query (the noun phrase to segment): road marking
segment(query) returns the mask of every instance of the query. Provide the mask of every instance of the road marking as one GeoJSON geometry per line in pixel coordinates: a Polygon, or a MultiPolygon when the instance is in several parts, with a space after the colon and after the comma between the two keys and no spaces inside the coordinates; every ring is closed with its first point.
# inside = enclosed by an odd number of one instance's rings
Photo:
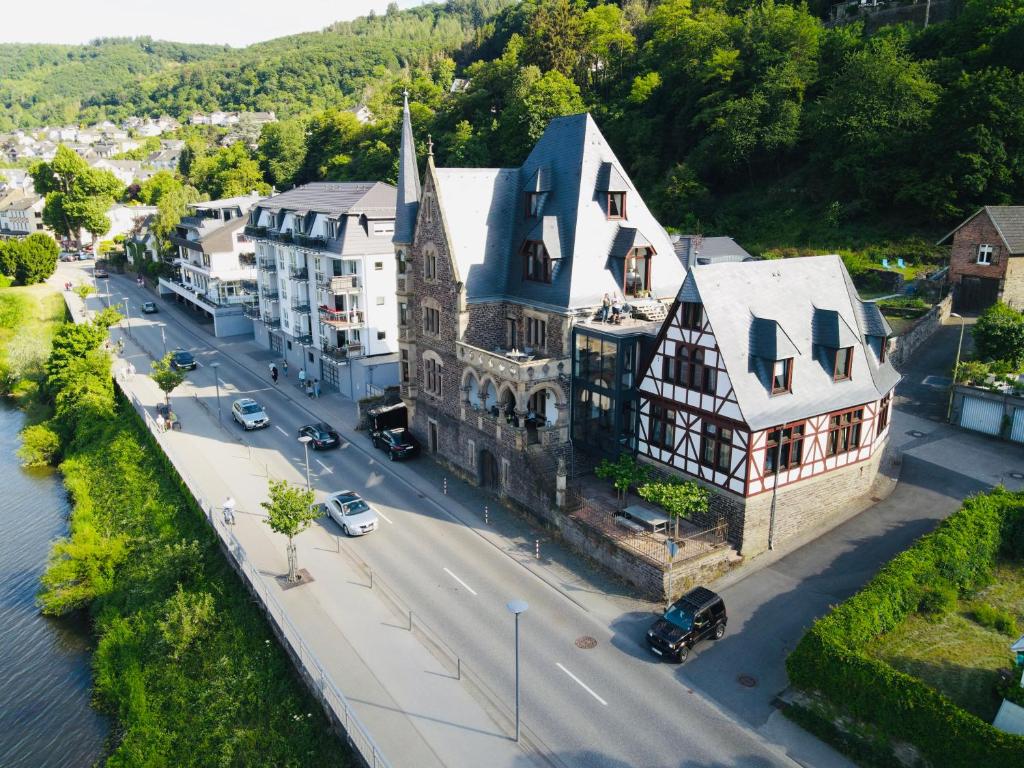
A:
{"type": "Polygon", "coordinates": [[[477,597],[477,593],[471,588],[461,579],[446,567],[444,567],[443,570],[473,595],[477,597]]]}
{"type": "Polygon", "coordinates": [[[323,469],[326,474],[332,474],[333,470],[331,469],[321,461],[318,459],[316,459],[316,463],[323,469]]]}
{"type": "Polygon", "coordinates": [[[584,683],[564,666],[560,662],[555,664],[559,668],[592,696],[603,705],[607,707],[607,702],[596,693],[588,686],[584,683]]]}
{"type": "Polygon", "coordinates": [[[287,432],[278,425],[275,425],[275,427],[279,432],[287,437],[288,436],[288,432],[287,432]]]}
{"type": "Polygon", "coordinates": [[[378,508],[378,510],[375,510],[379,516],[383,518],[384,520],[390,524],[394,523],[387,517],[381,513],[378,508]]]}

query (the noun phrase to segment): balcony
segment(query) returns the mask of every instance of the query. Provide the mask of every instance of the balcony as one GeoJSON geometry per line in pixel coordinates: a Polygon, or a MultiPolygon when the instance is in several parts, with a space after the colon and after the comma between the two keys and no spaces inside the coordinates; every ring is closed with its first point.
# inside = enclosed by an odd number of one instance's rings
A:
{"type": "Polygon", "coordinates": [[[327,307],[321,306],[319,309],[319,317],[321,321],[337,329],[346,329],[359,327],[363,325],[365,320],[364,313],[360,310],[332,310],[327,307]]]}
{"type": "Polygon", "coordinates": [[[457,357],[465,363],[492,374],[503,380],[527,384],[556,379],[563,374],[568,375],[570,370],[570,358],[555,359],[546,357],[539,359],[529,353],[500,349],[489,351],[461,342],[457,342],[456,349],[457,357]]]}
{"type": "Polygon", "coordinates": [[[246,225],[244,228],[244,232],[247,236],[257,238],[266,238],[268,231],[267,227],[261,226],[246,225]]]}
{"type": "Polygon", "coordinates": [[[244,312],[245,316],[251,319],[260,319],[261,315],[259,304],[244,304],[244,312]]]}
{"type": "Polygon", "coordinates": [[[257,265],[258,269],[270,272],[276,272],[278,268],[276,260],[272,258],[261,258],[257,260],[257,265]]]}
{"type": "Polygon", "coordinates": [[[298,343],[305,346],[309,346],[313,344],[313,338],[311,334],[305,334],[296,336],[294,340],[298,343]]]}
{"type": "Polygon", "coordinates": [[[311,307],[308,298],[293,298],[291,304],[291,308],[294,312],[302,314],[311,314],[311,307]]]}
{"type": "Polygon", "coordinates": [[[263,287],[261,290],[262,297],[269,300],[276,300],[279,296],[279,291],[277,287],[263,287]]]}
{"type": "Polygon", "coordinates": [[[323,355],[335,361],[343,362],[353,357],[359,356],[363,353],[363,348],[361,344],[349,344],[342,346],[334,346],[323,342],[322,349],[323,355]]]}
{"type": "Polygon", "coordinates": [[[261,319],[264,324],[269,328],[280,328],[281,324],[281,320],[280,317],[271,317],[268,315],[264,315],[261,319]]]}
{"type": "Polygon", "coordinates": [[[308,280],[309,275],[307,267],[299,267],[291,266],[289,269],[289,279],[299,281],[304,280],[308,280]]]}
{"type": "Polygon", "coordinates": [[[358,275],[346,275],[344,276],[322,276],[318,277],[317,282],[318,287],[327,291],[333,294],[339,294],[355,292],[359,290],[358,275]]]}
{"type": "Polygon", "coordinates": [[[325,248],[327,242],[325,238],[321,236],[313,236],[297,234],[293,236],[293,241],[300,246],[312,249],[321,249],[325,248]]]}

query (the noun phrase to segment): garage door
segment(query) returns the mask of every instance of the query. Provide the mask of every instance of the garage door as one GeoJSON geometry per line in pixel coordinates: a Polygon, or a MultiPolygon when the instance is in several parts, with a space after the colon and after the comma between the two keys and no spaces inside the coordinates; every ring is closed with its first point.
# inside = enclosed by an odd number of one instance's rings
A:
{"type": "Polygon", "coordinates": [[[1024,408],[1015,408],[1011,432],[1011,440],[1018,442],[1024,442],[1024,408]]]}
{"type": "Polygon", "coordinates": [[[985,278],[963,275],[955,293],[956,308],[958,312],[979,312],[996,303],[999,295],[999,279],[985,278]]]}
{"type": "Polygon", "coordinates": [[[1001,432],[1003,413],[1003,403],[975,397],[964,396],[960,420],[961,427],[991,435],[997,435],[1001,432]]]}

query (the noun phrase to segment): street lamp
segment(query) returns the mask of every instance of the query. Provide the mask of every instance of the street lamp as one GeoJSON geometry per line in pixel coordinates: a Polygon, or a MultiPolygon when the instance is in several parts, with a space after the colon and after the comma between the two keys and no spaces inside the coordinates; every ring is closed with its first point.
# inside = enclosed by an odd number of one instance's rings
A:
{"type": "Polygon", "coordinates": [[[127,324],[127,332],[129,336],[131,336],[130,313],[129,301],[129,297],[125,296],[121,298],[123,298],[125,309],[125,316],[127,324]]]}
{"type": "MultiPolygon", "coordinates": [[[[218,369],[220,366],[220,362],[213,362],[209,365],[214,372],[217,401],[218,424],[222,426],[222,422],[221,407],[219,395],[219,380],[218,369]]],[[[163,328],[160,329],[163,333],[163,328]]]]}
{"type": "Polygon", "coordinates": [[[307,490],[311,490],[308,448],[308,444],[313,440],[309,435],[304,435],[298,438],[299,442],[304,445],[305,459],[306,482],[307,490]]]}
{"type": "Polygon", "coordinates": [[[518,742],[520,738],[520,693],[519,652],[519,615],[527,611],[528,605],[525,601],[519,600],[512,600],[507,605],[508,610],[514,614],[515,618],[515,741],[518,742]]]}
{"type": "Polygon", "coordinates": [[[956,376],[960,361],[962,345],[964,333],[964,318],[959,314],[951,312],[950,317],[954,317],[960,319],[960,331],[956,357],[956,361],[954,366],[947,410],[947,422],[951,420],[954,393],[956,382],[956,376]]]}

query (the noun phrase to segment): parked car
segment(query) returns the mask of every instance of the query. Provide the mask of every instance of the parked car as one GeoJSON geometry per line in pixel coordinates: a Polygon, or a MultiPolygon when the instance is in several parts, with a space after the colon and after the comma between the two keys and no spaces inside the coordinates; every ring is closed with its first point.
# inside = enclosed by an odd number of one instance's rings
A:
{"type": "Polygon", "coordinates": [[[146,301],[141,304],[141,309],[142,313],[147,314],[152,314],[158,312],[158,308],[154,301],[146,301]]]}
{"type": "Polygon", "coordinates": [[[73,252],[62,252],[59,257],[59,261],[64,262],[72,262],[77,261],[77,254],[73,252]]]}
{"type": "Polygon", "coordinates": [[[175,349],[171,355],[171,367],[175,369],[188,370],[193,370],[197,367],[197,363],[192,353],[182,349],[175,349]]]}
{"type": "Polygon", "coordinates": [[[341,491],[330,495],[324,503],[328,514],[340,527],[347,536],[360,536],[375,530],[379,524],[378,516],[361,496],[353,491],[341,491]]]}
{"type": "Polygon", "coordinates": [[[705,587],[696,587],[670,606],[663,616],[657,619],[647,632],[647,641],[652,652],[661,657],[680,662],[686,659],[690,649],[699,642],[709,638],[720,639],[724,634],[727,622],[727,615],[724,602],[720,596],[705,587]]]}
{"type": "Polygon", "coordinates": [[[250,398],[241,398],[233,402],[231,407],[233,419],[247,431],[269,426],[270,420],[264,409],[254,400],[250,398]]]}
{"type": "Polygon", "coordinates": [[[340,445],[340,435],[329,425],[323,422],[303,426],[297,431],[300,438],[307,436],[311,438],[310,445],[317,450],[335,448],[340,445]]]}
{"type": "Polygon", "coordinates": [[[109,274],[107,270],[103,268],[98,267],[94,269],[94,279],[105,279],[109,278],[109,274]]]}
{"type": "Polygon", "coordinates": [[[79,251],[77,257],[79,261],[89,260],[93,258],[93,254],[86,251],[79,251]]]}
{"type": "Polygon", "coordinates": [[[399,427],[380,431],[373,435],[372,439],[374,447],[386,451],[391,461],[402,459],[411,458],[419,453],[419,444],[415,437],[405,428],[399,427]]]}

